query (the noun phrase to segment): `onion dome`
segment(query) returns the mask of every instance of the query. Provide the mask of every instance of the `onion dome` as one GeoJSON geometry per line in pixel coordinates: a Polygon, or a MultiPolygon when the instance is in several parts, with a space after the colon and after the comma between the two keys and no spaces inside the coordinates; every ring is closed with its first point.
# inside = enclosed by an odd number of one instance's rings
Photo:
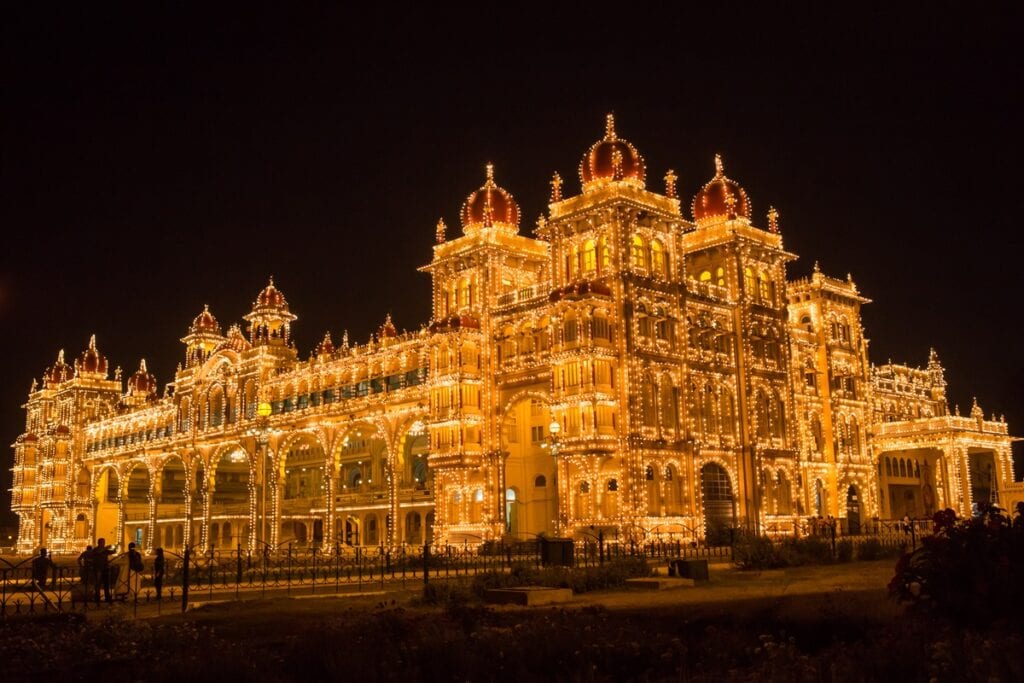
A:
{"type": "Polygon", "coordinates": [[[60,349],[56,363],[47,370],[44,375],[46,385],[55,386],[71,379],[75,376],[75,372],[73,368],[65,362],[64,350],[60,349]]]}
{"type": "Polygon", "coordinates": [[[38,442],[39,438],[36,434],[32,433],[28,433],[23,437],[22,442],[27,444],[30,443],[34,443],[38,442]]]}
{"type": "Polygon", "coordinates": [[[520,214],[518,205],[510,193],[495,184],[493,177],[493,164],[488,163],[486,167],[486,180],[483,186],[469,195],[461,209],[461,220],[464,233],[468,234],[482,228],[495,227],[517,233],[520,214]]]}
{"type": "Polygon", "coordinates": [[[64,424],[59,424],[54,430],[54,434],[59,437],[69,437],[71,433],[70,428],[64,424]]]}
{"type": "Polygon", "coordinates": [[[609,113],[606,118],[606,129],[604,138],[593,144],[582,159],[579,168],[580,178],[585,192],[597,189],[611,182],[620,181],[641,188],[645,187],[645,162],[635,147],[628,141],[617,136],[614,124],[614,115],[609,113]]]}
{"type": "Polygon", "coordinates": [[[88,348],[85,350],[75,364],[78,375],[105,379],[107,374],[108,366],[108,361],[98,350],[96,346],[96,338],[93,334],[90,339],[88,348]]]}
{"type": "Polygon", "coordinates": [[[204,305],[204,309],[194,320],[189,329],[189,334],[201,334],[206,333],[220,335],[221,329],[217,320],[209,310],[208,305],[204,305]]]}
{"type": "Polygon", "coordinates": [[[323,357],[332,355],[335,351],[335,348],[329,331],[328,331],[321,342],[317,346],[314,351],[314,355],[318,357],[323,357]]]}
{"type": "Polygon", "coordinates": [[[217,350],[225,349],[235,351],[240,353],[245,351],[251,349],[251,344],[245,337],[239,325],[233,323],[227,332],[225,340],[217,347],[217,350]]]}
{"type": "Polygon", "coordinates": [[[288,309],[288,304],[283,294],[274,284],[272,275],[269,280],[269,284],[260,292],[253,307],[257,309],[263,308],[288,309]]]}
{"type": "Polygon", "coordinates": [[[155,394],[157,391],[157,382],[154,376],[148,372],[145,359],[142,358],[139,369],[127,380],[127,386],[129,394],[134,395],[144,395],[155,394]]]}
{"type": "Polygon", "coordinates": [[[716,154],[715,159],[716,172],[714,177],[698,192],[693,201],[692,208],[694,218],[698,223],[743,218],[749,221],[751,214],[751,204],[747,195],[739,183],[725,176],[721,156],[716,154]]]}

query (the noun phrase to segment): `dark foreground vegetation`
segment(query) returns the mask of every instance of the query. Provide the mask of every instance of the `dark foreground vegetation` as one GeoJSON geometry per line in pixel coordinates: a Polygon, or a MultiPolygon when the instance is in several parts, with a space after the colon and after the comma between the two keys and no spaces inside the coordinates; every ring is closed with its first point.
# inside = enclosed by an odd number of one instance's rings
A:
{"type": "MultiPolygon", "coordinates": [[[[688,603],[661,596],[627,605],[599,606],[542,609],[488,608],[478,599],[488,587],[511,585],[566,585],[581,593],[616,588],[629,577],[648,573],[643,560],[578,570],[519,569],[513,574],[485,574],[450,582],[434,582],[426,593],[345,608],[307,599],[214,605],[184,615],[133,621],[116,618],[88,621],[76,614],[0,621],[0,676],[5,682],[70,680],[233,681],[340,680],[535,681],[1015,681],[1024,680],[1024,637],[1021,580],[1024,519],[985,509],[977,519],[958,520],[948,512],[938,513],[935,539],[899,559],[889,589],[819,592],[770,597],[746,597],[688,603]],[[897,614],[894,600],[909,603],[910,610],[897,614]]],[[[849,574],[850,569],[834,568],[737,572],[737,582],[762,581],[786,572],[849,574]]],[[[783,548],[801,564],[800,554],[815,556],[815,548],[783,548]]]]}

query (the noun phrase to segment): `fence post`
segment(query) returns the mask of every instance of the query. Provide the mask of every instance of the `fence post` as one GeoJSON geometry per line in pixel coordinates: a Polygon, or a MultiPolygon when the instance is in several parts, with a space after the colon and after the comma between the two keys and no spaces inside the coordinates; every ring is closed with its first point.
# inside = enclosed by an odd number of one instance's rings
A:
{"type": "Polygon", "coordinates": [[[912,541],[912,550],[916,550],[916,524],[912,521],[910,524],[910,528],[912,541]]]}
{"type": "Polygon", "coordinates": [[[832,556],[834,560],[836,553],[836,524],[834,519],[829,526],[830,530],[832,556]]]}
{"type": "Polygon", "coordinates": [[[236,599],[238,596],[238,588],[242,581],[243,572],[242,561],[242,547],[240,541],[237,546],[236,580],[236,599]]]}
{"type": "Polygon", "coordinates": [[[188,606],[189,582],[190,546],[186,546],[184,549],[184,565],[182,575],[182,603],[181,610],[183,613],[187,611],[188,606]]]}
{"type": "Polygon", "coordinates": [[[425,596],[429,585],[429,571],[430,549],[429,543],[425,543],[423,547],[423,568],[424,594],[425,596]]]}

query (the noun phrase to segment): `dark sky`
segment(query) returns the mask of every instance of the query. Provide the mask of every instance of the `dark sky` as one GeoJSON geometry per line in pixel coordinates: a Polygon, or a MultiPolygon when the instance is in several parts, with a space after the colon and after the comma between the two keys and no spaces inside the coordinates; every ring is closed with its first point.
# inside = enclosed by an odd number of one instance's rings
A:
{"type": "MultiPolygon", "coordinates": [[[[845,4],[848,14],[753,15],[736,4],[706,17],[679,2],[659,15],[602,12],[590,4],[528,16],[508,8],[443,15],[434,6],[411,14],[389,5],[379,15],[340,10],[297,15],[180,10],[180,14],[59,13],[3,17],[0,207],[4,238],[0,258],[0,435],[8,445],[22,432],[26,391],[62,348],[75,357],[95,332],[102,352],[129,374],[143,355],[162,384],[184,354],[178,339],[206,302],[225,327],[245,314],[271,273],[300,318],[293,328],[303,358],[327,328],[363,341],[390,311],[399,327],[416,328],[429,317],[428,278],[415,269],[428,261],[439,215],[456,231],[463,197],[482,182],[484,162],[494,161],[498,181],[519,199],[528,231],[545,205],[551,171],[558,170],[576,191],[578,157],[602,134],[604,112],[615,111],[619,130],[647,157],[650,187],[660,191],[665,169],[674,168],[686,198],[713,174],[713,153],[723,153],[728,174],[744,183],[760,222],[770,203],[779,208],[786,247],[802,256],[789,273],[806,274],[817,258],[827,273],[853,276],[872,303],[863,311],[873,359],[923,364],[932,345],[947,365],[951,398],[966,409],[976,393],[986,411],[1006,412],[1014,431],[1024,434],[1024,368],[1017,329],[1024,286],[1019,270],[1021,137],[1019,17],[989,9],[985,17],[932,6],[915,16],[845,4]]],[[[9,487],[9,449],[0,486],[9,487]]]]}

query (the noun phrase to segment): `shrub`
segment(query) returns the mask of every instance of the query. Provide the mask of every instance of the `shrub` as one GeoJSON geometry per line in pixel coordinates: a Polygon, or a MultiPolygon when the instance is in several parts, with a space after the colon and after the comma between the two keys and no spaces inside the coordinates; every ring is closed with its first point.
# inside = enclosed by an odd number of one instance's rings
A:
{"type": "Polygon", "coordinates": [[[849,539],[840,539],[836,545],[836,555],[835,560],[838,562],[848,562],[852,561],[854,552],[853,542],[849,539]]]}
{"type": "Polygon", "coordinates": [[[899,557],[903,552],[903,547],[896,545],[884,545],[878,538],[868,538],[858,544],[856,550],[857,560],[868,561],[899,557]]]}
{"type": "Polygon", "coordinates": [[[751,570],[778,568],[788,566],[789,562],[781,546],[773,542],[771,538],[764,536],[744,534],[736,541],[733,547],[734,562],[740,569],[751,570]]]}
{"type": "Polygon", "coordinates": [[[915,609],[948,617],[958,622],[980,624],[1001,618],[1020,619],[1024,613],[1024,518],[1024,503],[1018,504],[1017,519],[1012,521],[997,509],[986,503],[980,503],[978,516],[971,519],[960,520],[950,508],[934,515],[935,533],[922,539],[921,548],[901,557],[889,587],[890,594],[899,600],[911,603],[915,609]]]}

